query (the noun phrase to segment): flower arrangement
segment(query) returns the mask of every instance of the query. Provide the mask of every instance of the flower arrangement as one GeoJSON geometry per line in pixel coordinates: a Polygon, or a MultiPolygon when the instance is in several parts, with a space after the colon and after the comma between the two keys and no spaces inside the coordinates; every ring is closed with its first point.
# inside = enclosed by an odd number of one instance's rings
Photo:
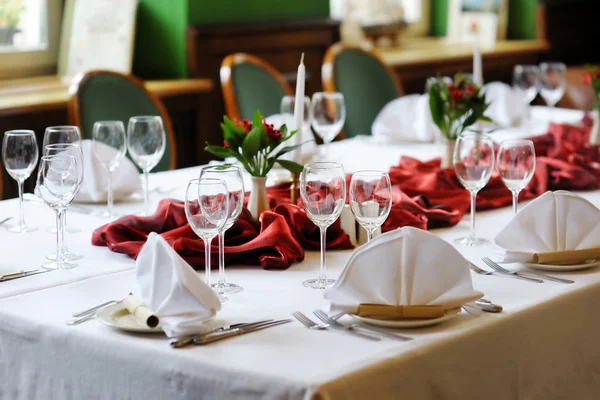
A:
{"type": "Polygon", "coordinates": [[[432,118],[434,122],[439,128],[444,136],[449,140],[454,140],[468,127],[478,121],[492,122],[489,118],[483,115],[489,104],[486,103],[486,97],[479,86],[475,84],[467,77],[459,73],[456,75],[451,83],[445,83],[439,76],[437,82],[431,85],[429,89],[429,102],[432,118]]]}
{"type": "Polygon", "coordinates": [[[252,121],[244,120],[230,120],[226,115],[221,126],[224,138],[223,146],[207,145],[205,150],[216,156],[224,158],[233,157],[239,161],[250,175],[257,177],[265,177],[276,163],[293,173],[302,172],[303,166],[293,161],[281,159],[283,155],[288,153],[303,145],[299,144],[280,148],[280,145],[294,136],[297,131],[287,132],[286,124],[277,129],[272,125],[267,124],[257,109],[252,121]]]}
{"type": "Polygon", "coordinates": [[[593,106],[595,109],[600,110],[600,72],[597,66],[587,65],[585,67],[586,71],[582,77],[582,82],[583,84],[591,86],[594,92],[594,102],[593,106]]]}

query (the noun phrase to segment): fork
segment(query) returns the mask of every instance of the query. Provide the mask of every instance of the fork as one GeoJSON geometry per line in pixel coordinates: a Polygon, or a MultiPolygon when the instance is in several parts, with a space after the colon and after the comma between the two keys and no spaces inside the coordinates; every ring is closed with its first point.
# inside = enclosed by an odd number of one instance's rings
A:
{"type": "Polygon", "coordinates": [[[360,324],[354,324],[347,326],[342,324],[338,322],[334,319],[328,316],[324,311],[320,310],[314,310],[314,314],[323,322],[330,325],[332,327],[340,329],[344,329],[354,331],[358,328],[392,339],[405,341],[412,340],[412,338],[406,336],[394,334],[390,333],[385,330],[369,326],[365,326],[360,324]]]}
{"type": "Polygon", "coordinates": [[[539,283],[543,283],[543,280],[530,277],[521,275],[511,271],[505,269],[500,266],[487,257],[483,257],[482,260],[490,267],[496,272],[508,276],[510,276],[524,280],[539,283]]]}
{"type": "Polygon", "coordinates": [[[558,282],[568,284],[575,283],[571,280],[557,277],[539,273],[535,272],[525,271],[518,271],[516,272],[510,271],[504,268],[497,263],[493,261],[488,257],[484,257],[483,260],[494,269],[507,273],[523,276],[539,277],[558,282]]]}
{"type": "MultiPolygon", "coordinates": [[[[95,306],[85,310],[74,313],[71,315],[75,318],[83,317],[83,316],[88,314],[93,313],[99,309],[113,304],[117,304],[122,302],[125,298],[127,296],[125,296],[119,300],[111,300],[95,306]]],[[[132,295],[131,291],[128,295],[132,295]]]]}
{"type": "Polygon", "coordinates": [[[295,318],[309,329],[314,330],[324,330],[330,327],[330,325],[328,324],[321,325],[317,324],[309,318],[302,313],[298,311],[292,313],[292,314],[295,318]]]}
{"type": "Polygon", "coordinates": [[[476,265],[470,262],[469,261],[470,267],[470,269],[474,272],[481,275],[489,275],[493,274],[493,271],[487,271],[480,268],[476,265]]]}

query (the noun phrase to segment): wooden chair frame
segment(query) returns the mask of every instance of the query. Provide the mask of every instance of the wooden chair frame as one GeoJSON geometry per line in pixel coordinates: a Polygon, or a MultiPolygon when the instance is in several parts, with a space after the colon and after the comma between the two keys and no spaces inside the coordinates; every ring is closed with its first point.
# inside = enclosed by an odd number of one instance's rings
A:
{"type": "Polygon", "coordinates": [[[292,89],[281,73],[273,66],[260,58],[244,53],[235,53],[225,57],[222,62],[220,70],[220,78],[222,91],[225,104],[226,112],[229,118],[240,118],[236,94],[234,89],[233,74],[233,69],[238,65],[248,63],[255,65],[269,73],[281,86],[287,95],[293,95],[292,89]]]}
{"type": "Polygon", "coordinates": [[[143,81],[131,75],[127,75],[112,71],[106,70],[95,70],[89,72],[80,74],[75,77],[69,89],[70,96],[68,102],[68,119],[69,123],[79,127],[83,134],[79,104],[79,87],[87,81],[91,77],[99,75],[111,75],[122,78],[139,87],[148,97],[159,112],[162,121],[170,142],[170,158],[169,169],[172,170],[176,168],[177,164],[177,144],[171,120],[169,114],[159,98],[147,89],[143,81]]]}

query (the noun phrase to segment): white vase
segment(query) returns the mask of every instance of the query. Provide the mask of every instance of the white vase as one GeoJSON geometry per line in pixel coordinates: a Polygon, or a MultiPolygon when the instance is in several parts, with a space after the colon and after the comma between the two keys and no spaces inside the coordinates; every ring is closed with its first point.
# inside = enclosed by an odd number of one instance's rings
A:
{"type": "Polygon", "coordinates": [[[254,219],[258,221],[261,213],[270,209],[266,189],[266,177],[256,177],[252,176],[252,187],[249,198],[248,202],[247,207],[251,214],[254,219]]]}
{"type": "Polygon", "coordinates": [[[453,168],[453,161],[454,151],[456,143],[456,140],[451,140],[444,138],[440,139],[441,159],[441,168],[453,168]]]}

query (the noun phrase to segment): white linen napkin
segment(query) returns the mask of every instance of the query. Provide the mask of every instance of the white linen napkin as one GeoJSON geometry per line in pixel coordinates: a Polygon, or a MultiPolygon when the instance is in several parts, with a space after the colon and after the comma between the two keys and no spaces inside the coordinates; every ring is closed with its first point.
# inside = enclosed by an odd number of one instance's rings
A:
{"type": "Polygon", "coordinates": [[[346,265],[340,277],[333,286],[324,293],[324,297],[330,301],[329,312],[333,315],[345,313],[356,313],[360,304],[377,304],[394,306],[421,305],[435,305],[442,306],[447,310],[457,308],[482,297],[483,294],[473,289],[468,261],[451,245],[432,233],[411,227],[405,227],[381,235],[355,250],[346,265]]]}
{"type": "Polygon", "coordinates": [[[503,127],[519,126],[525,119],[527,112],[527,108],[522,97],[510,86],[501,82],[491,82],[482,87],[486,95],[486,101],[490,104],[483,115],[492,119],[497,124],[503,127]]]}
{"type": "MultiPolygon", "coordinates": [[[[100,162],[94,154],[91,140],[83,140],[81,145],[83,153],[84,177],[81,189],[75,198],[75,202],[105,202],[107,199],[108,188],[107,177],[107,172],[102,166],[100,162]]],[[[112,175],[113,195],[115,200],[123,199],[134,193],[141,192],[141,182],[138,170],[131,160],[124,156],[112,175]]],[[[117,151],[109,146],[99,143],[98,145],[102,151],[109,155],[117,151]]]]}
{"type": "Polygon", "coordinates": [[[384,137],[396,141],[409,141],[430,142],[434,140],[438,135],[439,130],[433,122],[430,111],[428,94],[418,95],[418,93],[401,97],[390,102],[379,112],[374,121],[371,128],[371,132],[374,137],[384,137]]]}
{"type": "Polygon", "coordinates": [[[214,317],[221,308],[221,303],[216,293],[201,278],[169,245],[164,238],[153,232],[149,236],[136,261],[136,275],[139,294],[145,305],[154,311],[161,321],[161,327],[169,337],[174,337],[194,334],[206,330],[204,323],[214,317]]]}
{"type": "MultiPolygon", "coordinates": [[[[284,147],[296,145],[302,143],[306,143],[297,149],[280,157],[283,159],[294,161],[302,165],[310,161],[317,151],[317,146],[310,126],[303,126],[302,132],[297,132],[290,140],[281,144],[275,153],[284,147]]],[[[293,114],[275,114],[265,118],[266,123],[273,125],[275,129],[279,129],[284,124],[286,125],[289,132],[294,127],[294,118],[293,114]]]]}
{"type": "Polygon", "coordinates": [[[564,191],[547,192],[524,207],[495,238],[495,243],[506,251],[501,262],[507,263],[524,262],[524,263],[533,262],[535,253],[543,253],[572,250],[579,250],[600,247],[600,210],[589,201],[572,193],[564,191]]]}

